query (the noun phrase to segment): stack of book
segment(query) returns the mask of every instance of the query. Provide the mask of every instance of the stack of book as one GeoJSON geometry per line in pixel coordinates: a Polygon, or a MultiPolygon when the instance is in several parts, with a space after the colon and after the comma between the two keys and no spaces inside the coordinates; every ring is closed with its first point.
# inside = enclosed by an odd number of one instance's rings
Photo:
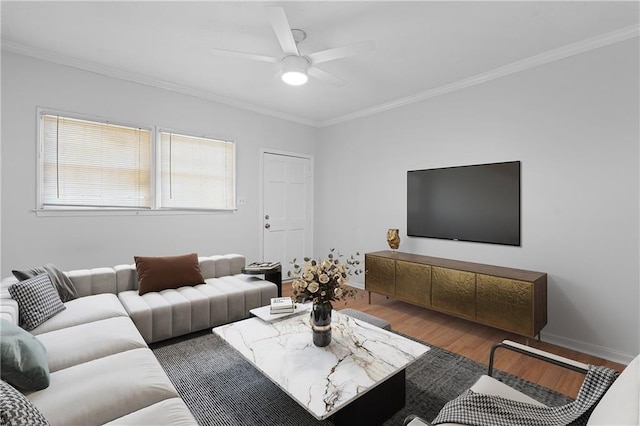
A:
{"type": "Polygon", "coordinates": [[[278,298],[271,298],[270,312],[273,316],[273,314],[279,314],[290,313],[294,312],[295,306],[292,297],[280,297],[278,298]]]}
{"type": "Polygon", "coordinates": [[[245,266],[245,270],[255,271],[270,270],[278,268],[280,266],[280,262],[255,262],[245,266]]]}

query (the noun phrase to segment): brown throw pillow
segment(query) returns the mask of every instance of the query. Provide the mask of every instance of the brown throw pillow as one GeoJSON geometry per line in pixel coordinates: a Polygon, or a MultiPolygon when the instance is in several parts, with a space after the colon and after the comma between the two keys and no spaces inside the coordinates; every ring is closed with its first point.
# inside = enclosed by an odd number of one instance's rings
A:
{"type": "Polygon", "coordinates": [[[139,292],[140,295],[150,292],[155,292],[167,289],[174,289],[180,287],[205,283],[199,265],[197,253],[186,254],[186,255],[155,257],[148,257],[134,256],[138,278],[139,292]]]}

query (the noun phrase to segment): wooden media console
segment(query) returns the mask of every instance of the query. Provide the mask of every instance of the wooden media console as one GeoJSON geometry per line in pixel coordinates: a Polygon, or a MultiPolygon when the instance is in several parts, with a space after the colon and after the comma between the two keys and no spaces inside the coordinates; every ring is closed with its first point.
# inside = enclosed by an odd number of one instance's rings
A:
{"type": "Polygon", "coordinates": [[[536,337],[547,322],[547,273],[537,272],[391,251],[365,253],[365,288],[369,293],[369,303],[371,303],[371,292],[378,293],[433,310],[449,314],[528,337],[536,337]]]}

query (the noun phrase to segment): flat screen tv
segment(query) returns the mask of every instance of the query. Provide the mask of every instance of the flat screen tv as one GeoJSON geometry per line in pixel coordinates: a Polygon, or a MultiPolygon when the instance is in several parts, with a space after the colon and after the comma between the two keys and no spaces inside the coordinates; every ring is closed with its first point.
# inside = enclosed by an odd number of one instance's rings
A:
{"type": "Polygon", "coordinates": [[[509,162],[407,171],[407,235],[412,236],[517,246],[521,246],[521,189],[520,180],[521,163],[517,161],[509,162]]]}

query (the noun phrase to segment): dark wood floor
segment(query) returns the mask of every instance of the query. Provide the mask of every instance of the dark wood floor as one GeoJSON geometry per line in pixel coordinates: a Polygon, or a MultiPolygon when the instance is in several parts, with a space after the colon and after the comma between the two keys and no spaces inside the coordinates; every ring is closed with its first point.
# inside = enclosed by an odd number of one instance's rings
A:
{"type": "MultiPolygon", "coordinates": [[[[507,339],[526,344],[526,338],[507,332],[453,317],[376,294],[372,294],[372,303],[368,304],[368,292],[358,291],[356,298],[334,304],[334,308],[339,309],[350,307],[382,318],[390,322],[394,330],[482,363],[487,364],[491,347],[494,343],[507,339]]],[[[499,350],[496,354],[496,368],[523,378],[572,397],[576,397],[584,376],[544,362],[533,360],[518,354],[499,350]]],[[[603,365],[620,371],[626,366],[558,346],[529,339],[529,345],[588,364],[603,365]]],[[[288,282],[283,284],[283,296],[290,296],[292,290],[288,282]]]]}

